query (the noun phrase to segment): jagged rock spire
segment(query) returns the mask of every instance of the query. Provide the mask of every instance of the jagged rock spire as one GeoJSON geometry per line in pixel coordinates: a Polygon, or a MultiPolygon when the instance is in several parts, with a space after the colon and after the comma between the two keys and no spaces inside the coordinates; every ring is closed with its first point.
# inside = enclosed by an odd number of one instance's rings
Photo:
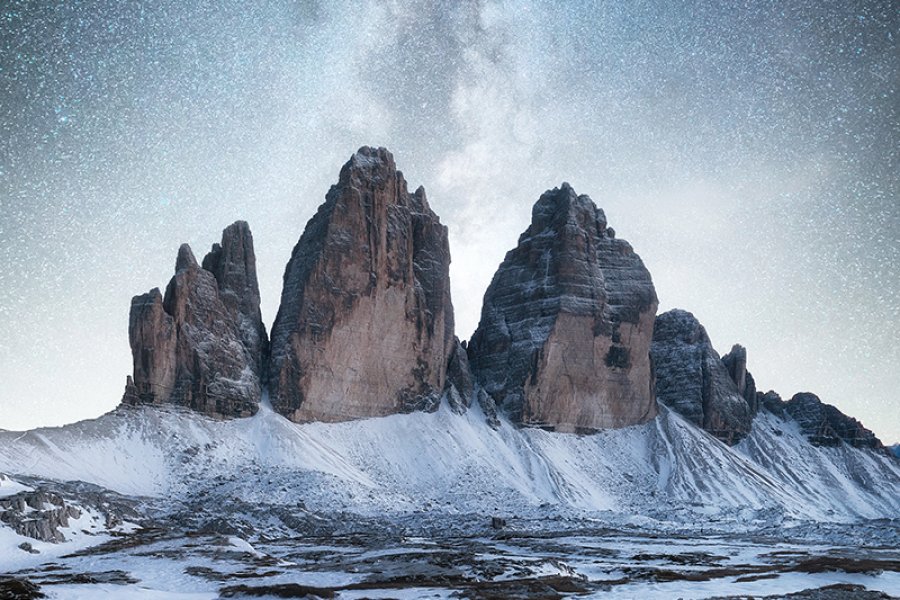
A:
{"type": "Polygon", "coordinates": [[[129,336],[135,372],[127,381],[123,402],[129,404],[172,404],[186,406],[210,416],[225,417],[248,416],[256,412],[261,394],[261,378],[267,337],[259,311],[259,298],[252,239],[247,223],[239,222],[224,230],[222,240],[204,260],[204,268],[200,267],[189,245],[181,245],[176,259],[175,274],[168,284],[164,298],[158,288],[133,299],[130,313],[129,336]]]}

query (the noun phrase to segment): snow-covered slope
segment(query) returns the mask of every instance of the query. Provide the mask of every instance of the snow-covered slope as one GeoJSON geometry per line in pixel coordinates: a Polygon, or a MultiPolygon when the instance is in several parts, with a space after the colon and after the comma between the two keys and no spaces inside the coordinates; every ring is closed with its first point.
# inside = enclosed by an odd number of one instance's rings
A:
{"type": "Polygon", "coordinates": [[[85,480],[124,494],[179,499],[209,491],[251,503],[297,505],[324,512],[350,511],[365,515],[435,511],[452,513],[535,514],[551,512],[584,516],[607,511],[692,522],[703,515],[748,520],[767,513],[829,521],[900,516],[900,461],[851,447],[815,448],[791,424],[766,413],[757,418],[751,436],[731,449],[664,408],[656,419],[647,424],[585,436],[516,428],[505,421],[499,430],[490,429],[477,408],[460,417],[443,408],[434,414],[419,413],[335,424],[293,424],[265,407],[255,417],[222,422],[175,409],[139,408],[120,409],[95,420],[23,433],[0,432],[0,471],[63,480],[85,480]]]}

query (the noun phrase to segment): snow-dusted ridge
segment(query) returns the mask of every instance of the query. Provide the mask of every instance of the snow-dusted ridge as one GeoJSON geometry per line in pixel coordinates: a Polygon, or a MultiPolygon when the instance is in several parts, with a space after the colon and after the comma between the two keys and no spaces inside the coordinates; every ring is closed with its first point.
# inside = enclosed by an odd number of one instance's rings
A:
{"type": "Polygon", "coordinates": [[[793,423],[764,412],[755,419],[751,436],[732,449],[662,407],[659,417],[646,424],[584,436],[518,428],[504,421],[499,430],[490,429],[477,407],[461,417],[444,408],[433,414],[418,413],[333,424],[293,424],[264,405],[254,418],[219,421],[176,408],[120,408],[95,420],[25,432],[0,432],[0,471],[14,474],[90,482],[123,494],[178,499],[197,494],[199,490],[226,490],[230,497],[258,504],[302,504],[312,510],[376,515],[424,512],[536,515],[548,513],[588,516],[608,511],[668,520],[733,519],[748,523],[763,515],[829,521],[900,517],[900,460],[848,446],[821,448],[810,445],[793,423]]]}

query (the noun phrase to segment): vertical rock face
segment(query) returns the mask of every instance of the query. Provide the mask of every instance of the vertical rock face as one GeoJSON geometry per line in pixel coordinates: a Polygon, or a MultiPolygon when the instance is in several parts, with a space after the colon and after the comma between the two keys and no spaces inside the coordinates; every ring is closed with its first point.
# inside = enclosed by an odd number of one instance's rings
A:
{"type": "Polygon", "coordinates": [[[256,270],[256,261],[252,236],[248,224],[244,221],[238,221],[223,230],[222,242],[213,245],[211,250],[202,261],[203,269],[212,273],[217,281],[220,299],[230,313],[237,316],[239,330],[243,344],[257,360],[257,373],[264,374],[264,361],[268,351],[267,337],[260,310],[260,298],[256,270]]]}
{"type": "Polygon", "coordinates": [[[286,268],[280,307],[272,332],[269,383],[274,409],[295,421],[337,421],[386,415],[418,408],[436,408],[445,384],[447,364],[453,349],[453,315],[449,284],[449,254],[447,231],[429,207],[422,187],[411,195],[388,150],[363,147],[341,169],[339,180],[307,225],[286,268]]]}
{"type": "Polygon", "coordinates": [[[655,314],[658,303],[650,275],[627,241],[616,239],[603,214],[588,196],[578,195],[567,183],[542,195],[533,209],[531,226],[519,237],[518,246],[508,253],[486,292],[480,323],[469,345],[468,354],[476,378],[497,405],[519,423],[568,432],[620,427],[646,421],[657,414],[649,352],[655,314]]]}
{"type": "Polygon", "coordinates": [[[123,402],[130,404],[147,403],[161,403],[167,401],[174,387],[176,374],[175,349],[177,339],[174,318],[163,308],[163,298],[158,287],[148,293],[132,298],[129,320],[129,337],[133,360],[133,376],[128,376],[123,402]]]}
{"type": "Polygon", "coordinates": [[[175,272],[163,297],[157,289],[133,299],[130,313],[129,336],[133,357],[134,375],[128,378],[123,402],[129,404],[172,404],[186,406],[210,416],[221,417],[249,416],[256,412],[261,393],[261,371],[266,344],[266,334],[260,316],[252,237],[246,222],[237,222],[224,231],[221,245],[217,243],[203,262],[210,270],[200,267],[187,243],[179,248],[175,272]]]}
{"type": "Polygon", "coordinates": [[[757,392],[757,405],[760,410],[766,410],[777,416],[784,418],[785,414],[784,407],[785,403],[782,399],[779,394],[771,390],[764,393],[762,392],[757,392]]]}
{"type": "Polygon", "coordinates": [[[445,394],[451,409],[458,414],[463,414],[471,404],[475,389],[474,379],[468,359],[466,347],[456,338],[449,358],[445,388],[445,394]]]}
{"type": "Polygon", "coordinates": [[[722,357],[722,361],[725,365],[731,378],[735,383],[739,393],[746,401],[753,416],[758,412],[758,405],[756,385],[753,376],[747,369],[747,350],[742,346],[735,343],[730,352],[722,357]]]}
{"type": "Polygon", "coordinates": [[[835,407],[824,403],[813,393],[797,393],[784,406],[784,412],[798,423],[809,441],[815,446],[839,446],[843,441],[855,447],[884,450],[883,444],[874,434],[855,419],[846,415],[835,407]]]}
{"type": "Polygon", "coordinates": [[[658,399],[727,444],[734,445],[749,433],[754,412],[732,377],[732,373],[747,389],[746,370],[746,352],[740,359],[741,351],[733,350],[728,363],[735,369],[731,372],[715,351],[704,328],[691,313],[676,309],[659,315],[656,319],[651,353],[656,373],[656,388],[658,399]]]}

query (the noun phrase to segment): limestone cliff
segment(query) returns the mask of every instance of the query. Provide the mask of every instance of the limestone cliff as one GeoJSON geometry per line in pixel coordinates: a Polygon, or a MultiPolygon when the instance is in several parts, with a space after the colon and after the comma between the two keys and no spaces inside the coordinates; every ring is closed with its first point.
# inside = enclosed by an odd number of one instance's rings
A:
{"type": "Polygon", "coordinates": [[[450,259],[446,229],[429,207],[423,187],[410,194],[404,179],[387,149],[363,147],[342,167],[338,183],[332,187],[296,245],[286,269],[280,306],[272,331],[269,384],[274,409],[295,421],[337,421],[387,415],[403,411],[436,408],[445,385],[447,366],[454,346],[453,317],[448,274],[450,259]]]}
{"type": "Polygon", "coordinates": [[[518,423],[569,432],[586,432],[641,423],[657,414],[649,352],[657,301],[650,275],[628,242],[614,237],[604,214],[587,195],[578,195],[566,182],[560,187],[544,193],[533,208],[531,226],[520,236],[517,247],[506,254],[485,295],[480,323],[467,349],[475,377],[492,399],[518,423]]]}
{"type": "Polygon", "coordinates": [[[237,222],[223,232],[222,243],[215,246],[204,262],[211,270],[200,267],[187,243],[180,247],[176,263],[176,272],[166,288],[164,297],[157,288],[132,300],[129,323],[129,337],[133,358],[133,376],[128,378],[123,402],[127,404],[172,404],[185,406],[214,417],[232,417],[249,416],[256,412],[261,394],[261,377],[266,345],[266,334],[260,315],[252,237],[246,222],[237,222]]]}
{"type": "Polygon", "coordinates": [[[749,433],[755,409],[755,386],[747,379],[745,351],[734,349],[728,356],[727,365],[716,353],[704,328],[690,312],[675,309],[659,315],[656,319],[651,353],[656,373],[656,389],[659,400],[729,445],[735,444],[749,433]],[[754,406],[747,402],[743,394],[752,385],[754,397],[754,406]]]}

